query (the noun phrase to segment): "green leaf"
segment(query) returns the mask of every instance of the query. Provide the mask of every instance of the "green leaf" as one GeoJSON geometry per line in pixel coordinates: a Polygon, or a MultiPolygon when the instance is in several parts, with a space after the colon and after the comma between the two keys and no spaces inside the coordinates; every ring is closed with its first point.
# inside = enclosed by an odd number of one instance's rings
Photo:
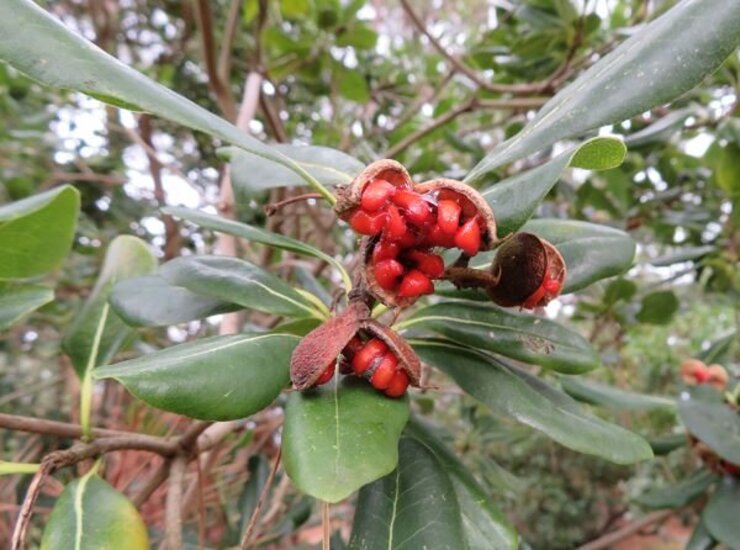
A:
{"type": "MultiPolygon", "coordinates": [[[[294,172],[271,161],[234,147],[219,148],[219,154],[226,157],[231,162],[231,178],[237,197],[247,197],[267,189],[305,185],[305,181],[294,172]]],[[[321,146],[298,146],[277,144],[273,148],[294,161],[324,185],[333,186],[350,183],[364,166],[360,161],[338,150],[321,146]]]]}
{"type": "Polygon", "coordinates": [[[740,43],[740,4],[723,0],[706,0],[702,2],[684,0],[633,35],[587,70],[552,98],[520,133],[498,146],[471,171],[465,181],[475,181],[497,167],[546,148],[561,139],[579,135],[601,126],[618,122],[673,100],[700,83],[705,76],[712,73],[740,43]]]}
{"type": "Polygon", "coordinates": [[[455,489],[445,469],[428,448],[414,438],[402,437],[399,447],[399,463],[396,471],[361,490],[358,500],[349,547],[354,550],[409,550],[427,548],[438,550],[457,550],[465,547],[460,505],[455,497],[455,489]]]}
{"type": "Polygon", "coordinates": [[[721,363],[727,359],[737,336],[737,331],[732,331],[712,341],[708,349],[700,353],[698,358],[707,364],[716,363],[721,363]]]}
{"type": "MultiPolygon", "coordinates": [[[[79,192],[68,184],[55,189],[12,203],[0,207],[0,279],[21,279],[42,275],[58,267],[67,255],[72,244],[80,206],[79,192]]],[[[5,7],[0,7],[1,12],[5,7]]]]}
{"type": "Polygon", "coordinates": [[[734,464],[740,464],[740,416],[722,401],[714,402],[709,402],[697,399],[692,395],[686,393],[686,397],[679,400],[678,407],[680,417],[687,430],[717,453],[720,457],[734,464]]]}
{"type": "Polygon", "coordinates": [[[147,244],[135,237],[123,235],[116,238],[109,245],[101,271],[92,292],[72,323],[63,340],[63,349],[70,357],[75,370],[81,379],[98,365],[108,362],[133,333],[132,329],[126,325],[110,307],[107,298],[117,281],[152,272],[156,267],[156,261],[147,244]]]}
{"type": "Polygon", "coordinates": [[[640,309],[636,315],[637,320],[644,323],[663,325],[668,324],[679,308],[679,302],[674,292],[669,290],[650,293],[643,297],[640,309]]]}
{"type": "Polygon", "coordinates": [[[398,325],[398,328],[412,328],[432,331],[458,343],[472,348],[489,351],[508,357],[565,373],[582,373],[598,367],[601,363],[598,355],[588,342],[578,334],[553,321],[532,315],[502,309],[493,305],[467,302],[445,302],[422,308],[398,325]]]}
{"type": "Polygon", "coordinates": [[[358,103],[365,103],[369,101],[370,97],[370,91],[364,75],[356,70],[346,68],[336,63],[334,72],[337,80],[339,93],[345,98],[358,103]]]}
{"type": "Polygon", "coordinates": [[[158,275],[174,286],[182,287],[198,295],[219,300],[224,303],[232,302],[248,308],[289,317],[314,317],[322,320],[326,316],[315,308],[314,304],[293,288],[275,276],[255,265],[240,259],[223,256],[190,256],[173,259],[160,267],[158,275]]]}
{"type": "Polygon", "coordinates": [[[44,531],[40,550],[105,548],[107,550],[128,550],[149,549],[149,542],[146,526],[136,509],[125,497],[91,471],[91,473],[68,484],[56,502],[44,531]]]}
{"type": "Polygon", "coordinates": [[[342,47],[350,46],[359,49],[370,49],[375,48],[379,34],[372,29],[364,25],[355,24],[338,35],[336,41],[336,45],[342,47]]]}
{"type": "Polygon", "coordinates": [[[660,456],[668,454],[673,451],[686,445],[687,443],[687,439],[685,434],[673,434],[669,435],[661,436],[647,439],[655,455],[660,456]]]}
{"type": "Polygon", "coordinates": [[[351,289],[351,281],[348,274],[339,261],[325,253],[301,241],[270,232],[253,226],[197,211],[179,207],[168,207],[161,210],[165,213],[185,220],[210,230],[225,233],[276,248],[286,250],[301,255],[311,256],[325,261],[335,268],[341,276],[347,290],[351,289]]]}
{"type": "Polygon", "coordinates": [[[310,185],[333,203],[334,197],[301,167],[278,151],[265,145],[233,125],[165,87],[149,79],[70,30],[30,0],[10,0],[0,4],[0,57],[39,82],[57,88],[75,90],[120,108],[152,113],[233,144],[251,153],[273,161],[297,173],[310,185]]]}
{"type": "Polygon", "coordinates": [[[268,406],[289,383],[289,364],[291,355],[300,338],[287,335],[266,334],[250,335],[218,336],[181,344],[134,359],[95,369],[95,378],[114,378],[122,384],[134,395],[156,408],[203,420],[232,420],[246,417],[268,406]]]}
{"type": "Polygon", "coordinates": [[[623,273],[633,264],[636,243],[623,231],[604,226],[573,220],[537,219],[529,221],[521,230],[532,232],[554,244],[565,260],[567,267],[567,275],[563,292],[568,293],[584,288],[599,280],[623,273]]]}
{"type": "Polygon", "coordinates": [[[702,514],[702,521],[712,537],[729,548],[737,548],[738,541],[740,541],[740,523],[737,518],[737,513],[740,508],[740,482],[736,479],[727,476],[710,499],[702,514]]]}
{"type": "Polygon", "coordinates": [[[673,134],[683,128],[685,121],[691,116],[697,114],[697,108],[693,106],[673,111],[662,117],[654,123],[637,132],[633,133],[626,137],[626,142],[628,146],[632,148],[650,144],[667,140],[673,134]]]}
{"type": "Polygon", "coordinates": [[[690,540],[688,541],[684,550],[710,550],[716,547],[716,542],[709,533],[704,523],[700,517],[698,522],[692,533],[690,540]]]}
{"type": "Polygon", "coordinates": [[[41,285],[23,284],[8,284],[0,283],[0,330],[6,329],[31,312],[50,302],[54,299],[54,293],[53,289],[41,285]]]}
{"type": "Polygon", "coordinates": [[[183,287],[172,284],[159,275],[150,275],[123,280],[115,284],[111,292],[109,302],[114,311],[130,326],[166,326],[205,318],[210,316],[239,310],[244,308],[234,303],[196,294],[183,287]]]}
{"type": "Polygon", "coordinates": [[[707,246],[689,247],[680,248],[671,253],[656,258],[650,261],[649,263],[654,266],[667,266],[682,262],[699,260],[704,256],[716,251],[718,247],[711,245],[705,245],[707,246]]]}
{"type": "Polygon", "coordinates": [[[644,439],[620,427],[604,421],[587,413],[570,397],[520,369],[506,365],[488,356],[449,343],[416,340],[411,343],[423,361],[449,374],[462,389],[497,413],[507,415],[537,430],[565,446],[583,453],[596,455],[619,464],[629,464],[651,458],[652,450],[644,439]]]}
{"type": "Polygon", "coordinates": [[[624,411],[647,411],[659,409],[676,409],[676,403],[674,399],[660,396],[647,395],[625,390],[601,383],[576,377],[562,377],[561,382],[562,388],[570,395],[580,401],[605,407],[610,409],[624,411]]]}
{"type": "Polygon", "coordinates": [[[338,375],[332,382],[315,390],[291,393],[286,404],[283,437],[283,458],[286,471],[297,487],[308,495],[330,502],[337,502],[344,499],[364,485],[386,475],[395,468],[398,460],[398,441],[409,414],[408,398],[392,399],[379,393],[363,380],[344,379],[340,384],[338,375]]]}
{"type": "Polygon", "coordinates": [[[280,9],[283,16],[287,18],[303,18],[307,16],[311,13],[311,4],[310,0],[280,0],[280,9]]]}
{"type": "Polygon", "coordinates": [[[680,508],[687,505],[697,498],[705,493],[710,486],[718,478],[708,470],[702,469],[697,471],[689,477],[676,485],[654,489],[643,494],[636,498],[635,502],[644,507],[653,509],[668,508],[680,508]]]}
{"type": "Polygon", "coordinates": [[[559,180],[563,172],[568,166],[572,166],[596,170],[604,170],[614,168],[621,164],[626,153],[626,149],[621,139],[606,136],[594,138],[538,167],[501,181],[483,190],[482,195],[495,213],[498,234],[504,236],[519,229],[535,212],[539,204],[559,180]]]}

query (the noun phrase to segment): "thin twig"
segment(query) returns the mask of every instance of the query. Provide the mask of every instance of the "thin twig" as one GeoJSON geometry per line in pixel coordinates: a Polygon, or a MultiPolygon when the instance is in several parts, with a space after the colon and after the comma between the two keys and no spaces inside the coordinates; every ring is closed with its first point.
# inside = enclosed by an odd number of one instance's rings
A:
{"type": "Polygon", "coordinates": [[[253,511],[242,538],[240,546],[240,550],[247,550],[252,534],[256,526],[259,515],[265,499],[267,497],[280,462],[282,449],[280,446],[275,456],[270,472],[253,511]]]}
{"type": "Polygon", "coordinates": [[[621,540],[655,523],[662,522],[670,516],[675,513],[675,510],[663,510],[651,513],[630,523],[615,531],[579,547],[578,550],[601,550],[611,547],[621,540]]]}
{"type": "Polygon", "coordinates": [[[323,550],[330,550],[331,527],[330,524],[330,506],[328,502],[324,501],[322,503],[322,520],[323,542],[322,546],[323,550]]]}
{"type": "Polygon", "coordinates": [[[54,467],[51,462],[44,462],[34,476],[30,484],[18,515],[11,541],[11,550],[22,550],[25,546],[25,539],[28,526],[33,510],[33,506],[38,497],[44,482],[48,475],[52,472],[54,467]]]}
{"type": "Polygon", "coordinates": [[[268,204],[264,206],[264,210],[268,217],[276,214],[278,210],[289,204],[297,202],[306,201],[312,199],[316,199],[320,200],[324,197],[318,193],[307,193],[305,194],[297,195],[278,202],[268,204]]]}

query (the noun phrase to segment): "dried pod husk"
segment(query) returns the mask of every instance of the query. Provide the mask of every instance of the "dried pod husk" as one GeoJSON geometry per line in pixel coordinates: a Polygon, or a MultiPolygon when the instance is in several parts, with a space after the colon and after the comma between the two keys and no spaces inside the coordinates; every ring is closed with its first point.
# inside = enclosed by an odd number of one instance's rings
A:
{"type": "Polygon", "coordinates": [[[490,250],[497,243],[497,230],[495,217],[489,205],[478,191],[470,186],[459,181],[443,178],[438,178],[417,184],[414,189],[418,194],[437,196],[439,192],[444,190],[452,192],[463,197],[473,205],[480,220],[482,232],[481,237],[481,244],[480,251],[490,250]]]}
{"type": "Polygon", "coordinates": [[[410,385],[418,387],[420,383],[421,371],[421,361],[408,343],[396,332],[392,329],[370,318],[361,321],[361,326],[362,330],[383,341],[394,354],[398,360],[399,367],[400,365],[408,376],[410,385]]]}
{"type": "Polygon", "coordinates": [[[533,308],[543,306],[558,295],[567,275],[566,265],[561,255],[551,243],[530,233],[517,233],[506,239],[499,247],[491,266],[491,274],[497,280],[497,284],[488,288],[487,292],[491,300],[502,307],[520,306],[533,308]],[[544,284],[547,279],[557,282],[557,291],[546,290],[544,284]]]}
{"type": "Polygon", "coordinates": [[[403,165],[391,159],[382,159],[369,164],[350,184],[338,190],[337,199],[334,209],[338,217],[346,221],[351,213],[360,205],[363,191],[367,184],[376,179],[383,179],[398,187],[413,188],[413,182],[408,172],[403,165]]]}
{"type": "Polygon", "coordinates": [[[352,302],[343,312],[325,322],[305,336],[294,350],[291,358],[290,373],[293,386],[298,390],[304,390],[312,387],[317,381],[328,365],[335,361],[345,347],[362,326],[362,322],[370,316],[370,312],[366,304],[362,302],[352,302]]]}
{"type": "Polygon", "coordinates": [[[386,306],[394,308],[404,308],[408,307],[417,301],[419,297],[402,297],[394,290],[386,290],[381,287],[376,280],[372,262],[373,249],[380,239],[380,235],[371,237],[365,237],[361,240],[360,247],[360,253],[363,260],[362,269],[362,275],[364,284],[370,294],[386,306]]]}

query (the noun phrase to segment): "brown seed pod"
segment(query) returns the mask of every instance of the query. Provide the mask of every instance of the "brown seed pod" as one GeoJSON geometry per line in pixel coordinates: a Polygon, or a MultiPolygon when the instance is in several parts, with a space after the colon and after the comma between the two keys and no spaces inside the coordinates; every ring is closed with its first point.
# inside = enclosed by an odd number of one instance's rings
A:
{"type": "Polygon", "coordinates": [[[497,230],[495,217],[489,205],[478,191],[470,186],[459,181],[443,178],[438,178],[417,184],[413,189],[418,193],[424,195],[432,195],[435,199],[442,192],[446,191],[464,197],[474,209],[476,212],[463,212],[470,217],[477,214],[482,221],[481,250],[489,250],[497,241],[497,230]]]}
{"type": "Polygon", "coordinates": [[[376,179],[383,179],[399,187],[413,187],[413,183],[409,174],[403,165],[391,159],[382,159],[369,164],[350,184],[343,188],[339,189],[336,203],[334,209],[338,217],[346,221],[352,211],[360,205],[362,194],[366,185],[376,179]]]}
{"type": "Polygon", "coordinates": [[[387,326],[383,325],[371,318],[368,318],[361,322],[361,328],[375,337],[383,341],[398,359],[399,366],[401,366],[409,377],[409,381],[412,386],[418,387],[420,382],[421,370],[421,363],[418,357],[409,344],[396,332],[387,326]]]}
{"type": "Polygon", "coordinates": [[[362,326],[362,322],[370,316],[370,312],[366,304],[359,302],[352,302],[342,313],[328,320],[306,335],[294,350],[291,359],[290,371],[292,384],[298,390],[304,390],[313,386],[327,367],[336,359],[345,347],[362,326]]]}

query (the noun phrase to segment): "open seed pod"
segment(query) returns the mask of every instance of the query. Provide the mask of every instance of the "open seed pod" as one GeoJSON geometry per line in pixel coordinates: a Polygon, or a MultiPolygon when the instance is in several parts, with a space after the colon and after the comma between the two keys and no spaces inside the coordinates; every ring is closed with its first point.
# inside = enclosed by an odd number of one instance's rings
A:
{"type": "Polygon", "coordinates": [[[350,184],[338,190],[337,203],[333,207],[339,218],[348,221],[351,215],[361,204],[363,192],[368,184],[376,180],[384,180],[397,187],[412,189],[413,183],[410,176],[403,165],[391,159],[381,159],[370,164],[358,174],[350,184]]]}
{"type": "Polygon", "coordinates": [[[498,283],[488,288],[487,292],[491,300],[502,307],[518,306],[529,309],[544,306],[560,294],[567,272],[565,262],[553,244],[530,233],[516,233],[499,246],[491,268],[491,273],[498,283]]]}

